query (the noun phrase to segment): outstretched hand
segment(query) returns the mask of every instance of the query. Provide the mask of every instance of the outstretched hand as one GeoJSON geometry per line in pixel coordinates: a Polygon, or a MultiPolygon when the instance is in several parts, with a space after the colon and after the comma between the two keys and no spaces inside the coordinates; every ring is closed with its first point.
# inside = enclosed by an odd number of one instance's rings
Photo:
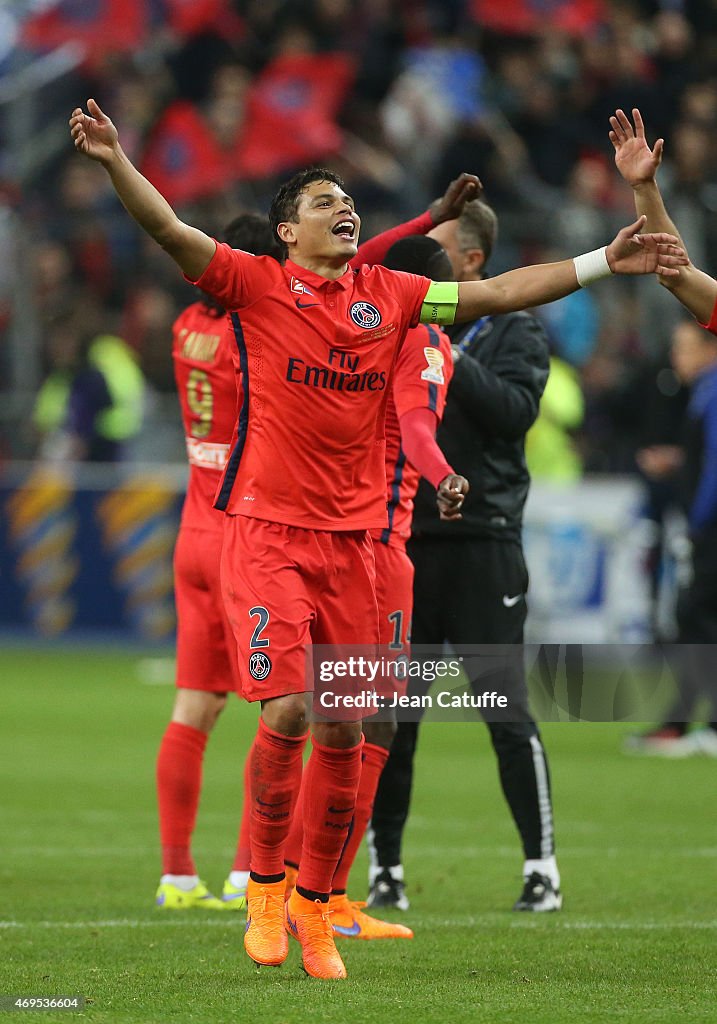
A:
{"type": "Polygon", "coordinates": [[[437,503],[441,520],[453,521],[462,519],[461,510],[464,499],[470,488],[469,481],[465,477],[455,474],[451,474],[442,480],[437,489],[437,503]]]}
{"type": "Polygon", "coordinates": [[[640,112],[637,108],[633,108],[634,127],[623,110],[618,109],[614,116],[610,117],[611,130],[608,135],[614,146],[616,167],[623,178],[632,187],[649,182],[654,180],[663,155],[664,139],[658,139],[651,150],[646,140],[644,126],[640,112]]]}
{"type": "Polygon", "coordinates": [[[613,273],[632,275],[654,273],[667,277],[679,276],[679,267],[688,265],[689,259],[683,248],[677,244],[679,240],[676,236],[662,232],[644,234],[637,234],[644,225],[647,219],[644,215],[631,225],[621,229],[616,237],[606,248],[607,261],[613,273]]]}
{"type": "Polygon", "coordinates": [[[443,196],[433,202],[429,208],[434,225],[458,218],[467,202],[479,198],[483,192],[483,187],[479,178],[475,175],[465,172],[449,184],[443,196]]]}
{"type": "Polygon", "coordinates": [[[116,153],[118,146],[118,132],[111,120],[103,113],[94,99],[88,99],[87,104],[88,113],[84,113],[81,108],[76,108],[71,115],[69,122],[71,133],[76,150],[94,160],[104,163],[108,162],[116,153]]]}

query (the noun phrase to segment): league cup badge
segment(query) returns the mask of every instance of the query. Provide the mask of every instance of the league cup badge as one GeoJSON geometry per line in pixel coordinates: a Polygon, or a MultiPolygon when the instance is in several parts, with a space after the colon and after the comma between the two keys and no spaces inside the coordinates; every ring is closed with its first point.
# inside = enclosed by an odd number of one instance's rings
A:
{"type": "Polygon", "coordinates": [[[443,371],[444,357],[442,353],[439,349],[431,347],[425,347],[423,351],[428,365],[421,373],[421,379],[430,382],[441,385],[445,384],[445,380],[443,371]]]}

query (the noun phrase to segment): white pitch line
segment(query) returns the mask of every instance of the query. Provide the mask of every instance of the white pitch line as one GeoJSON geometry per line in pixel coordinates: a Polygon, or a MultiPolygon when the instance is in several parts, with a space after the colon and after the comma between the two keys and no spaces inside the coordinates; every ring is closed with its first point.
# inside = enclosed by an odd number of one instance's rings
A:
{"type": "MultiPolygon", "coordinates": [[[[199,915],[184,915],[175,917],[163,916],[161,920],[112,919],[95,921],[40,921],[36,922],[0,921],[0,930],[23,929],[60,929],[141,928],[194,925],[199,923],[203,927],[234,927],[237,922],[241,925],[245,918],[239,913],[226,912],[220,917],[206,917],[199,915]]],[[[710,930],[717,930],[717,920],[703,921],[645,922],[575,921],[559,919],[552,915],[546,915],[550,922],[550,927],[562,930],[582,930],[587,931],[612,930],[629,931],[710,930]]],[[[446,928],[486,926],[497,923],[501,915],[495,914],[484,918],[455,918],[429,922],[431,928],[440,927],[446,928]]],[[[522,918],[508,922],[511,928],[539,928],[542,920],[522,918]]]]}
{"type": "MultiPolygon", "coordinates": [[[[680,847],[668,846],[661,848],[631,845],[623,847],[573,846],[561,844],[558,850],[558,856],[562,865],[565,859],[587,857],[612,858],[634,858],[636,853],[649,848],[649,858],[669,857],[689,859],[717,858],[717,847],[680,847]]],[[[425,857],[431,856],[462,855],[473,857],[488,855],[515,859],[520,855],[517,846],[495,846],[442,843],[432,845],[420,844],[420,854],[425,857]]]]}
{"type": "MultiPolygon", "coordinates": [[[[70,852],[77,857],[137,857],[139,853],[153,853],[153,847],[142,850],[138,846],[128,847],[105,845],[90,846],[34,845],[4,841],[5,858],[10,854],[25,857],[65,857],[70,852]]],[[[516,859],[516,845],[460,844],[443,843],[439,845],[421,845],[420,851],[423,856],[463,854],[470,856],[494,856],[516,859]]],[[[606,846],[586,846],[561,844],[558,855],[562,858],[600,857],[605,858],[634,857],[636,853],[646,848],[646,845],[606,846]]],[[[717,858],[717,846],[667,846],[650,848],[650,858],[660,857],[704,859],[717,858]]],[[[222,823],[224,816],[217,813],[205,814],[205,824],[222,823]]]]}
{"type": "MultiPolygon", "coordinates": [[[[521,915],[508,923],[510,928],[540,928],[543,921],[552,929],[563,930],[607,930],[664,931],[685,929],[692,930],[717,930],[717,920],[703,921],[646,922],[574,921],[559,919],[552,914],[541,914],[521,915]]],[[[480,927],[493,926],[500,915],[494,913],[489,919],[476,917],[447,919],[430,922],[430,928],[480,927]]]]}
{"type": "Polygon", "coordinates": [[[167,916],[156,920],[111,919],[96,921],[43,921],[31,922],[9,921],[0,921],[0,929],[86,929],[109,928],[142,928],[149,927],[184,926],[190,924],[200,924],[204,926],[214,926],[233,927],[236,921],[245,925],[246,918],[239,912],[216,912],[222,915],[223,919],[207,918],[200,914],[184,917],[171,918],[167,916]]]}
{"type": "MultiPolygon", "coordinates": [[[[702,930],[717,930],[717,920],[707,921],[646,922],[616,922],[564,921],[555,922],[555,927],[565,930],[631,930],[646,931],[679,929],[702,930]]],[[[538,927],[538,921],[512,921],[510,927],[538,927]]]]}

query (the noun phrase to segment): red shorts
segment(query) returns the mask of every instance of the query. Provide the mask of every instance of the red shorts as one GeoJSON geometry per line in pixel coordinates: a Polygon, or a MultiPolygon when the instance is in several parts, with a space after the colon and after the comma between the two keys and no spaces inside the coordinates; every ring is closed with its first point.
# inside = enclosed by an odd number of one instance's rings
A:
{"type": "MultiPolygon", "coordinates": [[[[387,545],[375,540],[376,591],[379,614],[381,654],[388,658],[407,660],[410,656],[410,632],[413,604],[414,567],[403,547],[387,545]]],[[[408,679],[397,673],[390,673],[382,686],[382,691],[388,699],[393,691],[401,695],[406,694],[408,679]]]]}
{"type": "Polygon", "coordinates": [[[307,659],[307,645],[375,645],[378,641],[378,615],[376,601],[373,544],[367,531],[316,531],[238,515],[226,515],[221,568],[225,604],[239,651],[239,669],[243,694],[250,702],[313,690],[313,680],[307,659]]]}
{"type": "Polygon", "coordinates": [[[221,693],[235,691],[241,695],[236,647],[232,630],[225,612],[220,582],[220,568],[222,541],[222,532],[180,527],[174,554],[175,598],[178,622],[176,683],[178,687],[221,693]]]}
{"type": "Polygon", "coordinates": [[[414,567],[404,549],[374,541],[376,572],[376,594],[379,612],[380,644],[402,653],[409,654],[410,630],[413,602],[414,567]]]}

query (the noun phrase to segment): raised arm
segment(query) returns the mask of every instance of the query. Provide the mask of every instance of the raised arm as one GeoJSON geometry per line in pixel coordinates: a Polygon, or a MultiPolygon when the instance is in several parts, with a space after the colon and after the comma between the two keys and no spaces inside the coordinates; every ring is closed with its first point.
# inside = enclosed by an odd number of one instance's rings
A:
{"type": "Polygon", "coordinates": [[[79,107],[73,111],[69,123],[76,151],[102,164],[107,172],[119,198],[131,216],[174,260],[190,279],[197,280],[211,261],[216,247],[214,240],[201,231],[182,222],[162,195],[133,165],[120,146],[117,130],[111,120],[103,113],[94,99],[88,99],[86,113],[79,107]]]}
{"type": "Polygon", "coordinates": [[[675,235],[660,232],[642,235],[637,233],[644,225],[644,216],[634,223],[622,229],[611,243],[602,249],[563,261],[525,267],[485,280],[459,283],[458,288],[458,304],[454,322],[465,322],[490,314],[498,314],[521,310],[551,302],[601,278],[616,274],[633,275],[651,273],[662,275],[677,275],[681,266],[689,262],[675,235]]]}
{"type": "MultiPolygon", "coordinates": [[[[679,233],[667,211],[655,176],[663,158],[664,139],[658,139],[652,149],[648,145],[643,121],[639,110],[635,107],[632,112],[635,126],[620,108],[610,119],[611,128],[609,135],[614,147],[616,166],[623,179],[632,187],[637,214],[646,216],[646,228],[651,231],[669,232],[679,238],[679,233]]],[[[676,276],[661,276],[660,281],[703,323],[709,323],[717,300],[717,282],[710,276],[688,263],[676,276]]]]}

